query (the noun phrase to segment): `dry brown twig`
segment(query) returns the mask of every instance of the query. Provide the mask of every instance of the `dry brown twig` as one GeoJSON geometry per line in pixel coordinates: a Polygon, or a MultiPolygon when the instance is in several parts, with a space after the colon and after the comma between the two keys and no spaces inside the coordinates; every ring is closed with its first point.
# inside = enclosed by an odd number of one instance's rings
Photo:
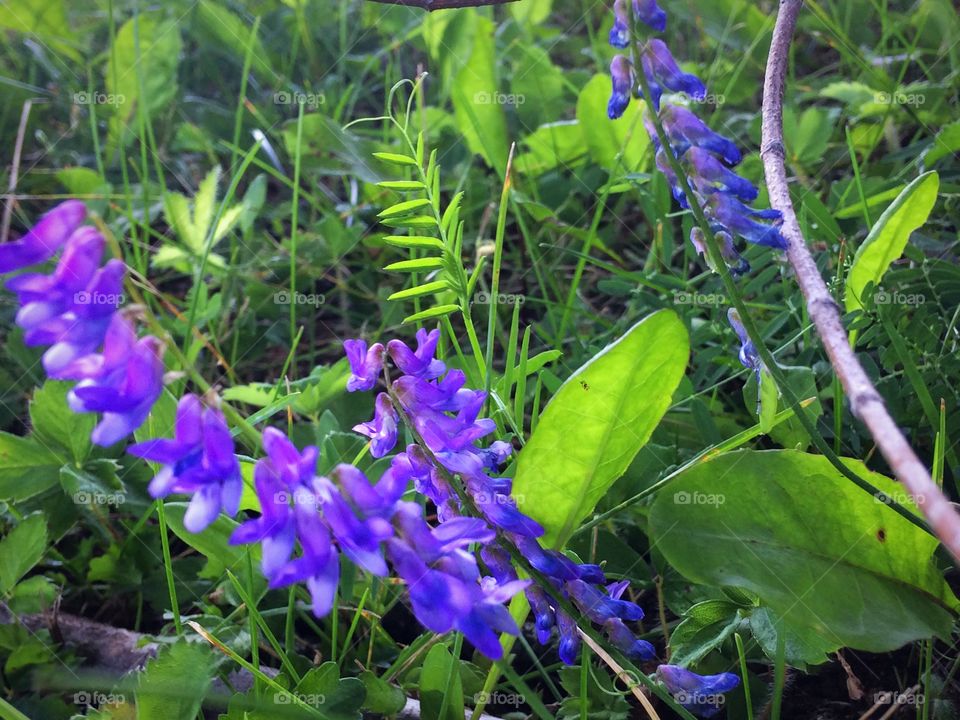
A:
{"type": "Polygon", "coordinates": [[[898,479],[927,519],[933,531],[953,556],[960,563],[960,515],[934,481],[889,413],[882,398],[859,363],[842,322],[840,311],[828,290],[802,234],[790,196],[785,161],[785,148],[783,136],[783,104],[790,48],[803,0],[781,0],[766,67],[762,113],[762,134],[761,153],[771,205],[783,215],[782,233],[788,242],[787,256],[805,299],[808,311],[850,403],[853,414],[864,422],[880,451],[898,479]]]}

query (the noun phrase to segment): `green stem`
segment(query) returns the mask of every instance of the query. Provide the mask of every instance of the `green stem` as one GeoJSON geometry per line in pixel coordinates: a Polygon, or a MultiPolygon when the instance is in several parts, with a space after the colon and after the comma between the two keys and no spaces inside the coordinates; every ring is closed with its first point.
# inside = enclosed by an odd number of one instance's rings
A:
{"type": "Polygon", "coordinates": [[[156,505],[161,541],[163,561],[169,597],[177,637],[182,637],[183,630],[175,585],[166,519],[163,501],[158,498],[156,505]]]}

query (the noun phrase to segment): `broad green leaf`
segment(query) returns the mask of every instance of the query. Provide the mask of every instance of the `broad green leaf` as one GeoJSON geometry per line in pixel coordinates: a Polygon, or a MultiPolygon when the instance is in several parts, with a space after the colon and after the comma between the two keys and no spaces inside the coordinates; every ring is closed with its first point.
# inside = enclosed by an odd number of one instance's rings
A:
{"type": "Polygon", "coordinates": [[[713,599],[698,603],[687,610],[682,621],[670,635],[671,663],[685,666],[695,664],[704,657],[717,648],[736,630],[741,621],[740,606],[728,600],[713,599]]]}
{"type": "Polygon", "coordinates": [[[438,644],[431,649],[424,660],[420,678],[421,717],[425,720],[458,720],[464,717],[464,700],[461,675],[458,668],[459,661],[452,656],[445,644],[438,644]]]}
{"type": "Polygon", "coordinates": [[[960,152],[960,120],[943,127],[941,131],[935,136],[931,146],[922,156],[924,165],[928,167],[943,158],[960,152]]]}
{"type": "MultiPolygon", "coordinates": [[[[939,542],[845,478],[824,457],[788,450],[776,451],[741,451],[720,455],[690,468],[658,496],[650,512],[650,533],[668,562],[689,580],[706,585],[742,588],[757,595],[786,628],[804,638],[817,635],[835,646],[885,653],[917,639],[949,635],[958,603],[932,559],[939,542]]],[[[845,460],[848,466],[881,490],[910,507],[901,485],[869,471],[859,460],[845,460]]]]}
{"type": "MultiPolygon", "coordinates": [[[[219,45],[230,50],[239,65],[243,60],[251,43],[251,32],[250,23],[219,4],[210,0],[201,0],[197,6],[196,21],[196,28],[201,29],[213,37],[219,45]]],[[[251,68],[261,75],[261,81],[268,81],[276,77],[269,61],[267,53],[259,38],[253,38],[250,50],[251,68]]]]}
{"type": "Polygon", "coordinates": [[[585,147],[584,134],[578,120],[555,122],[542,125],[524,139],[526,151],[516,158],[515,163],[518,171],[525,174],[538,175],[554,169],[560,165],[567,167],[584,157],[585,147]]]}
{"type": "Polygon", "coordinates": [[[200,239],[200,247],[198,253],[203,251],[203,246],[210,229],[216,209],[217,190],[221,172],[219,165],[215,165],[200,184],[194,198],[193,221],[194,234],[200,239]]]}
{"type": "Polygon", "coordinates": [[[130,143],[134,137],[134,132],[126,132],[128,125],[137,126],[136,113],[142,108],[148,121],[155,112],[168,109],[177,92],[177,69],[182,45],[178,25],[175,21],[163,20],[148,14],[140,14],[138,18],[129,20],[121,26],[116,35],[114,46],[108,54],[109,60],[105,75],[108,99],[113,101],[109,130],[109,145],[114,149],[119,142],[130,143]]]}
{"type": "Polygon", "coordinates": [[[877,286],[891,264],[902,255],[911,234],[925,223],[936,202],[939,186],[939,176],[933,171],[920,176],[909,185],[883,214],[857,252],[847,276],[845,296],[846,311],[850,312],[863,307],[861,295],[870,282],[877,286]]]}
{"type": "Polygon", "coordinates": [[[452,98],[458,125],[471,151],[482,156],[488,165],[501,173],[505,170],[509,145],[504,107],[509,98],[503,95],[496,71],[497,59],[495,36],[495,25],[488,19],[478,15],[471,9],[474,31],[472,48],[466,63],[456,76],[452,88],[452,98]]]}
{"type": "Polygon", "coordinates": [[[667,409],[688,363],[689,343],[686,329],[674,311],[662,310],[639,322],[617,341],[604,349],[573,374],[562,386],[544,410],[530,439],[519,455],[513,491],[522,509],[546,528],[545,546],[560,547],[624,471],[645,444],[667,409]]]}
{"type": "Polygon", "coordinates": [[[360,711],[366,696],[365,684],[360,680],[352,677],[341,678],[338,664],[329,660],[318,667],[314,667],[305,674],[296,689],[297,694],[308,704],[315,707],[327,720],[360,720],[361,715],[360,711]]]}
{"type": "Polygon", "coordinates": [[[766,607],[760,607],[753,610],[750,615],[750,629],[755,639],[769,658],[775,659],[779,633],[784,633],[785,659],[790,666],[803,669],[808,665],[819,665],[829,661],[828,654],[839,650],[839,646],[814,633],[805,632],[800,634],[792,631],[781,623],[779,629],[773,613],[766,607]]]}
{"type": "Polygon", "coordinates": [[[549,18],[553,8],[553,0],[524,0],[521,2],[514,3],[509,6],[511,14],[516,21],[526,23],[536,26],[542,23],[549,18]]]}
{"type": "Polygon", "coordinates": [[[784,137],[791,162],[807,165],[821,161],[833,133],[837,113],[813,106],[799,115],[790,108],[785,108],[783,121],[784,137]]]}
{"type": "Polygon", "coordinates": [[[31,570],[42,558],[46,548],[47,538],[47,526],[42,514],[29,515],[0,541],[0,596],[5,596],[27,572],[31,570]]]}
{"type": "Polygon", "coordinates": [[[144,672],[140,677],[136,692],[137,720],[169,720],[173,718],[196,718],[216,667],[212,653],[208,646],[180,641],[161,652],[157,657],[148,663],[144,672]]]}
{"type": "Polygon", "coordinates": [[[61,467],[70,460],[67,454],[39,442],[35,438],[17,436],[0,432],[0,500],[25,500],[58,484],[61,467]]]}
{"type": "Polygon", "coordinates": [[[613,174],[620,175],[639,171],[643,167],[649,144],[649,138],[642,122],[644,102],[632,100],[623,116],[616,120],[610,120],[607,115],[607,105],[611,92],[612,82],[609,75],[599,74],[591,78],[583,88],[577,100],[576,114],[586,146],[594,162],[613,174]],[[623,153],[618,165],[618,154],[623,153]]]}
{"type": "Polygon", "coordinates": [[[79,466],[89,455],[91,448],[90,436],[96,424],[96,416],[92,414],[77,414],[71,411],[65,398],[73,383],[49,380],[35,392],[30,404],[29,410],[34,433],[36,440],[49,447],[61,447],[68,450],[75,464],[79,466]]]}
{"type": "MultiPolygon", "coordinates": [[[[82,62],[83,57],[75,47],[75,33],[67,16],[65,0],[4,0],[0,5],[0,28],[38,37],[46,49],[53,49],[67,58],[78,63],[82,62]]],[[[85,86],[81,86],[75,91],[83,91],[85,86]]]]}
{"type": "Polygon", "coordinates": [[[377,715],[389,716],[396,715],[404,708],[406,701],[406,696],[400,688],[390,684],[369,670],[362,672],[359,677],[366,689],[366,697],[364,702],[363,709],[377,715]]]}

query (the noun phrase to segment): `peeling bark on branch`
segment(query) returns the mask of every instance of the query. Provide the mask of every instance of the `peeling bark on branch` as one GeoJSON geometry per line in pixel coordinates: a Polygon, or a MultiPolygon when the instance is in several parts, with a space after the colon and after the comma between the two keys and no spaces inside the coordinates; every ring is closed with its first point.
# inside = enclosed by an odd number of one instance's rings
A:
{"type": "Polygon", "coordinates": [[[787,256],[807,304],[808,312],[822,341],[831,363],[850,401],[853,414],[865,424],[879,449],[895,474],[927,519],[932,530],[960,564],[960,515],[933,480],[927,469],[914,452],[888,411],[881,397],[863,369],[849,343],[847,332],[842,323],[840,311],[829,292],[802,234],[790,196],[785,161],[783,133],[783,106],[790,47],[803,0],[781,0],[768,58],[764,87],[761,153],[771,205],[783,215],[782,233],[788,242],[787,256]]]}

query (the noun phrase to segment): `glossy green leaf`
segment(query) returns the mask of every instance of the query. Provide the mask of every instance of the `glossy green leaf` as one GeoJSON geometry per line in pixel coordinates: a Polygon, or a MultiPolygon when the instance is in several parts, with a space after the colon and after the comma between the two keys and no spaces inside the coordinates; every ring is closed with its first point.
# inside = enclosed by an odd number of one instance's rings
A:
{"type": "Polygon", "coordinates": [[[33,514],[24,519],[0,541],[0,596],[4,596],[15,586],[17,582],[41,560],[46,549],[47,537],[47,526],[42,514],[33,514]]]}
{"type": "MultiPolygon", "coordinates": [[[[932,560],[938,541],[847,480],[822,456],[785,450],[764,452],[740,451],[721,455],[691,467],[657,497],[650,514],[650,533],[668,562],[688,579],[701,584],[742,588],[757,595],[788,628],[802,637],[816,635],[837,646],[884,653],[920,638],[949,635],[958,602],[932,560]]],[[[881,490],[908,505],[901,487],[889,479],[868,471],[860,461],[848,460],[846,464],[881,490]]]]}
{"type": "Polygon", "coordinates": [[[934,171],[920,176],[907,187],[877,221],[867,238],[857,251],[847,277],[845,303],[848,312],[862,308],[861,295],[869,283],[877,285],[893,262],[902,255],[911,234],[926,222],[936,201],[939,188],[939,176],[934,171]]]}
{"type": "Polygon", "coordinates": [[[546,527],[545,545],[560,548],[611,486],[625,471],[637,453],[645,444],[667,409],[687,366],[690,345],[686,329],[674,311],[664,310],[647,317],[581,367],[564,383],[544,410],[533,434],[519,456],[513,491],[523,510],[546,527]]]}

